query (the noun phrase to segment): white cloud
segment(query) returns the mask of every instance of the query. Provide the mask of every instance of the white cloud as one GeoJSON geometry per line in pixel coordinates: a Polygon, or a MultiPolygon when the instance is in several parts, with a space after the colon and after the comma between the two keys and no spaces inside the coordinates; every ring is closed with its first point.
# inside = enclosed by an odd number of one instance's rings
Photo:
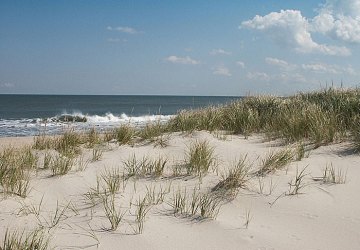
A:
{"type": "Polygon", "coordinates": [[[248,72],[247,77],[248,79],[253,80],[269,81],[270,80],[270,76],[267,73],[263,72],[248,72]]]}
{"type": "Polygon", "coordinates": [[[242,61],[237,61],[236,64],[242,68],[244,69],[245,67],[245,63],[242,61]]]}
{"type": "Polygon", "coordinates": [[[229,69],[222,65],[215,67],[213,71],[213,74],[216,75],[228,76],[229,77],[233,75],[231,74],[229,69]]]}
{"type": "Polygon", "coordinates": [[[311,28],[313,31],[321,33],[329,36],[334,39],[352,43],[360,43],[360,0],[327,0],[320,10],[318,15],[314,17],[311,23],[311,28]]]}
{"type": "Polygon", "coordinates": [[[276,58],[267,57],[266,59],[265,57],[265,62],[270,65],[272,65],[280,68],[286,71],[292,71],[296,69],[297,67],[297,66],[288,62],[287,61],[276,58]]]}
{"type": "Polygon", "coordinates": [[[212,55],[231,55],[232,53],[228,51],[226,51],[222,49],[214,49],[209,53],[212,55]]]}
{"type": "Polygon", "coordinates": [[[356,75],[356,73],[354,69],[350,66],[344,67],[342,67],[338,65],[333,65],[322,63],[313,63],[309,64],[302,64],[302,68],[305,70],[310,71],[314,73],[318,73],[335,74],[345,74],[356,75]]]}
{"type": "Polygon", "coordinates": [[[112,31],[117,31],[130,34],[134,34],[141,33],[135,29],[131,27],[122,27],[124,26],[114,27],[109,26],[108,25],[107,30],[112,31]]]}
{"type": "Polygon", "coordinates": [[[303,53],[318,53],[330,55],[334,55],[347,56],[351,54],[349,49],[342,47],[316,43],[312,38],[309,27],[310,25],[308,20],[302,16],[301,12],[297,10],[282,10],[279,12],[272,12],[267,15],[263,16],[256,15],[253,19],[242,22],[241,28],[243,27],[258,30],[264,32],[275,41],[281,45],[289,47],[294,47],[296,51],[303,53]]]}
{"type": "Polygon", "coordinates": [[[15,86],[15,84],[7,82],[0,84],[0,87],[3,88],[14,88],[15,86]]]}
{"type": "Polygon", "coordinates": [[[184,57],[180,57],[176,56],[172,55],[174,56],[170,56],[164,59],[165,61],[177,64],[182,64],[195,65],[200,64],[200,61],[195,60],[188,56],[184,57]]]}

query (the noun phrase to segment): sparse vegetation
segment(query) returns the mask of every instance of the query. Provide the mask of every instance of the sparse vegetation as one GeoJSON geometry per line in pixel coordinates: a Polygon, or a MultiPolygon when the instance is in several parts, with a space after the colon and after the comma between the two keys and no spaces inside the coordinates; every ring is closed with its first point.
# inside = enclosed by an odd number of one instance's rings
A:
{"type": "Polygon", "coordinates": [[[127,124],[126,125],[122,125],[118,128],[113,131],[114,135],[115,138],[120,145],[131,144],[136,134],[136,132],[134,128],[127,124]]]}
{"type": "Polygon", "coordinates": [[[262,159],[262,165],[260,169],[258,170],[257,174],[261,176],[271,173],[275,171],[283,168],[293,160],[293,155],[294,157],[293,151],[290,149],[286,148],[278,151],[270,151],[267,156],[266,155],[264,159],[262,159]]]}
{"type": "Polygon", "coordinates": [[[208,141],[197,141],[190,145],[189,150],[186,154],[186,157],[184,165],[188,174],[191,175],[206,175],[210,168],[210,167],[215,166],[216,162],[216,159],[214,155],[214,149],[209,145],[208,141]]]}
{"type": "Polygon", "coordinates": [[[4,194],[13,194],[17,195],[21,197],[26,197],[29,190],[30,176],[30,172],[36,168],[38,159],[37,155],[32,152],[30,147],[26,147],[17,149],[10,147],[4,148],[2,152],[0,152],[0,185],[4,194]]]}
{"type": "Polygon", "coordinates": [[[93,162],[98,161],[102,158],[103,152],[103,150],[99,148],[93,148],[92,153],[92,160],[93,162]]]}
{"type": "Polygon", "coordinates": [[[193,191],[189,197],[187,194],[186,189],[181,190],[179,187],[173,194],[173,198],[169,204],[173,209],[174,215],[181,215],[187,217],[191,216],[197,219],[204,219],[208,218],[215,219],[219,212],[221,205],[221,200],[217,197],[210,193],[201,193],[194,187],[193,191]]]}
{"type": "Polygon", "coordinates": [[[323,183],[330,184],[344,184],[346,181],[346,172],[339,168],[337,170],[331,163],[330,167],[329,165],[326,165],[325,170],[324,168],[322,179],[323,183]]]}
{"type": "Polygon", "coordinates": [[[297,167],[296,171],[296,175],[294,179],[290,182],[288,183],[289,185],[289,190],[287,194],[288,195],[296,195],[300,193],[300,189],[301,191],[306,185],[304,182],[304,178],[308,175],[305,171],[307,167],[305,167],[299,172],[297,167]]]}
{"type": "Polygon", "coordinates": [[[162,176],[167,163],[167,159],[161,156],[154,160],[151,160],[149,157],[145,156],[140,160],[136,159],[136,157],[134,153],[129,159],[124,162],[125,170],[126,174],[126,178],[136,177],[139,178],[154,177],[158,177],[162,176]]]}
{"type": "Polygon", "coordinates": [[[137,225],[136,230],[137,228],[136,232],[139,234],[142,234],[144,228],[144,224],[147,213],[149,212],[151,207],[149,203],[147,203],[147,198],[145,197],[142,199],[139,198],[136,205],[137,207],[136,213],[136,217],[135,221],[137,225]]]}
{"type": "Polygon", "coordinates": [[[22,249],[27,250],[47,250],[49,247],[49,237],[46,236],[43,230],[37,229],[29,233],[25,233],[24,231],[20,232],[16,230],[11,231],[7,228],[4,238],[0,247],[1,250],[18,250],[22,249]]]}
{"type": "Polygon", "coordinates": [[[102,201],[104,209],[105,214],[111,225],[110,229],[111,231],[115,231],[117,229],[125,214],[126,213],[122,211],[120,207],[116,208],[115,201],[115,197],[114,195],[110,195],[108,196],[103,196],[103,200],[102,201]]]}
{"type": "Polygon", "coordinates": [[[212,188],[212,191],[217,193],[221,197],[228,197],[232,198],[235,197],[239,188],[245,188],[248,181],[250,177],[249,176],[249,172],[250,168],[246,165],[246,156],[244,156],[237,162],[233,168],[228,170],[225,174],[222,175],[222,180],[212,188]]]}
{"type": "Polygon", "coordinates": [[[62,175],[64,175],[68,173],[71,169],[73,165],[73,159],[62,155],[57,155],[59,156],[54,157],[51,163],[50,170],[51,168],[52,174],[53,176],[62,175]]]}

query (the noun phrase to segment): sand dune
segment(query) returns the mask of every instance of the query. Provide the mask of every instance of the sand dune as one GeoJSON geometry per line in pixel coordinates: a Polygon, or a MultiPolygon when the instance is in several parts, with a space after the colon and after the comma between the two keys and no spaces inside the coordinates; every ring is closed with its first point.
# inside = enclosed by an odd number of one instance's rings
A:
{"type": "MultiPolygon", "coordinates": [[[[51,176],[50,170],[40,170],[33,173],[30,183],[31,188],[26,198],[2,195],[0,202],[0,231],[1,243],[6,229],[32,231],[36,228],[42,228],[50,238],[50,245],[56,249],[262,249],[359,249],[360,245],[360,178],[360,156],[346,151],[346,142],[318,148],[310,151],[309,155],[300,161],[293,161],[282,169],[262,176],[255,175],[267,154],[283,149],[280,144],[265,142],[258,136],[252,136],[245,140],[242,136],[227,135],[225,139],[206,132],[196,132],[190,135],[172,134],[166,148],[156,147],[152,144],[128,146],[122,146],[112,143],[103,146],[104,153],[99,161],[90,161],[92,157],[92,149],[82,148],[83,161],[90,160],[84,170],[79,170],[78,163],[74,163],[71,171],[63,176],[51,176]],[[246,155],[246,165],[251,167],[246,187],[240,188],[236,196],[221,200],[216,218],[202,218],[199,212],[192,216],[174,212],[173,202],[176,191],[185,192],[189,195],[195,190],[200,194],[211,193],[211,189],[222,179],[222,174],[233,167],[235,162],[246,155]],[[119,190],[115,193],[114,203],[117,210],[124,214],[122,220],[116,230],[111,230],[111,224],[106,216],[103,203],[95,197],[92,204],[89,194],[95,192],[98,178],[118,170],[121,174],[126,172],[124,163],[134,156],[138,159],[156,159],[160,156],[167,160],[164,172],[160,177],[132,177],[125,181],[121,180],[119,190]],[[192,142],[205,140],[214,148],[216,163],[207,174],[200,177],[189,175],[173,177],[173,168],[183,162],[192,142]],[[145,207],[147,212],[143,222],[143,231],[139,233],[139,222],[136,221],[137,206],[151,189],[155,190],[151,205],[149,201],[145,207]],[[324,183],[323,173],[326,166],[334,168],[337,176],[343,178],[344,184],[324,183]],[[298,194],[288,195],[293,191],[294,177],[305,168],[304,177],[298,194]],[[57,208],[64,213],[56,217],[55,212],[57,208]]],[[[0,138],[1,149],[11,145],[18,146],[32,143],[32,138],[0,138]]],[[[37,151],[41,165],[45,151],[37,151]]],[[[100,189],[104,184],[100,180],[100,189]]]]}

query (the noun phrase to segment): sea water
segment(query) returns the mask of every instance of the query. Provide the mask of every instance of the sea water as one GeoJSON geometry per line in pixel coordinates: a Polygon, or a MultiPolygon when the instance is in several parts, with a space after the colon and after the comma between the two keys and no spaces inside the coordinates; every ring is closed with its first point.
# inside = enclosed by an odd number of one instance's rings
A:
{"type": "Polygon", "coordinates": [[[43,132],[50,134],[55,134],[60,133],[69,128],[82,129],[95,128],[100,131],[119,126],[123,124],[129,124],[136,127],[142,127],[147,123],[153,121],[166,122],[178,112],[182,110],[198,109],[212,105],[219,105],[226,104],[241,97],[198,96],[134,96],[108,95],[104,96],[98,95],[0,95],[0,137],[13,136],[25,136],[36,135],[43,132]]]}

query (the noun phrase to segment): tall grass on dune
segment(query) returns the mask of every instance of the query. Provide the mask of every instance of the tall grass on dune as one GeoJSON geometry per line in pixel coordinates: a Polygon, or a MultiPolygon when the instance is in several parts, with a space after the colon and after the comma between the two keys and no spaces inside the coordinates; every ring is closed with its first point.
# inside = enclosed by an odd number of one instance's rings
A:
{"type": "Polygon", "coordinates": [[[215,185],[211,190],[211,191],[215,193],[219,196],[225,198],[231,198],[229,199],[236,197],[237,193],[240,188],[245,188],[247,184],[247,183],[250,179],[249,175],[250,171],[250,167],[248,166],[247,165],[246,160],[246,156],[244,156],[234,164],[233,168],[230,169],[222,175],[222,180],[215,185]]]}
{"type": "Polygon", "coordinates": [[[30,172],[36,168],[38,159],[37,155],[32,152],[30,147],[26,147],[17,149],[10,147],[4,149],[0,154],[0,192],[7,194],[13,194],[17,195],[21,197],[26,197],[29,189],[30,177],[30,172]]]}
{"type": "Polygon", "coordinates": [[[182,111],[168,122],[168,128],[172,131],[183,131],[206,130],[210,131],[219,130],[225,130],[246,136],[256,133],[261,133],[265,135],[270,139],[281,139],[288,143],[292,143],[302,141],[306,141],[312,144],[316,147],[328,144],[338,140],[349,139],[349,132],[351,132],[355,147],[359,137],[357,127],[359,126],[354,121],[356,117],[360,116],[360,89],[338,89],[330,88],[319,91],[307,93],[301,93],[288,97],[258,96],[242,98],[224,106],[203,108],[198,110],[182,111]]]}
{"type": "Polygon", "coordinates": [[[122,125],[114,130],[114,136],[117,142],[121,145],[127,144],[131,144],[135,136],[136,132],[134,128],[129,125],[125,124],[127,125],[122,125]]]}
{"type": "Polygon", "coordinates": [[[216,158],[214,155],[214,149],[210,146],[208,141],[196,141],[190,145],[188,152],[186,154],[185,164],[186,171],[188,175],[199,175],[197,176],[205,175],[207,174],[211,167],[215,166],[216,162],[216,158]]]}
{"type": "Polygon", "coordinates": [[[354,117],[351,127],[351,139],[354,150],[359,153],[360,151],[360,115],[356,115],[358,116],[354,117]]]}

